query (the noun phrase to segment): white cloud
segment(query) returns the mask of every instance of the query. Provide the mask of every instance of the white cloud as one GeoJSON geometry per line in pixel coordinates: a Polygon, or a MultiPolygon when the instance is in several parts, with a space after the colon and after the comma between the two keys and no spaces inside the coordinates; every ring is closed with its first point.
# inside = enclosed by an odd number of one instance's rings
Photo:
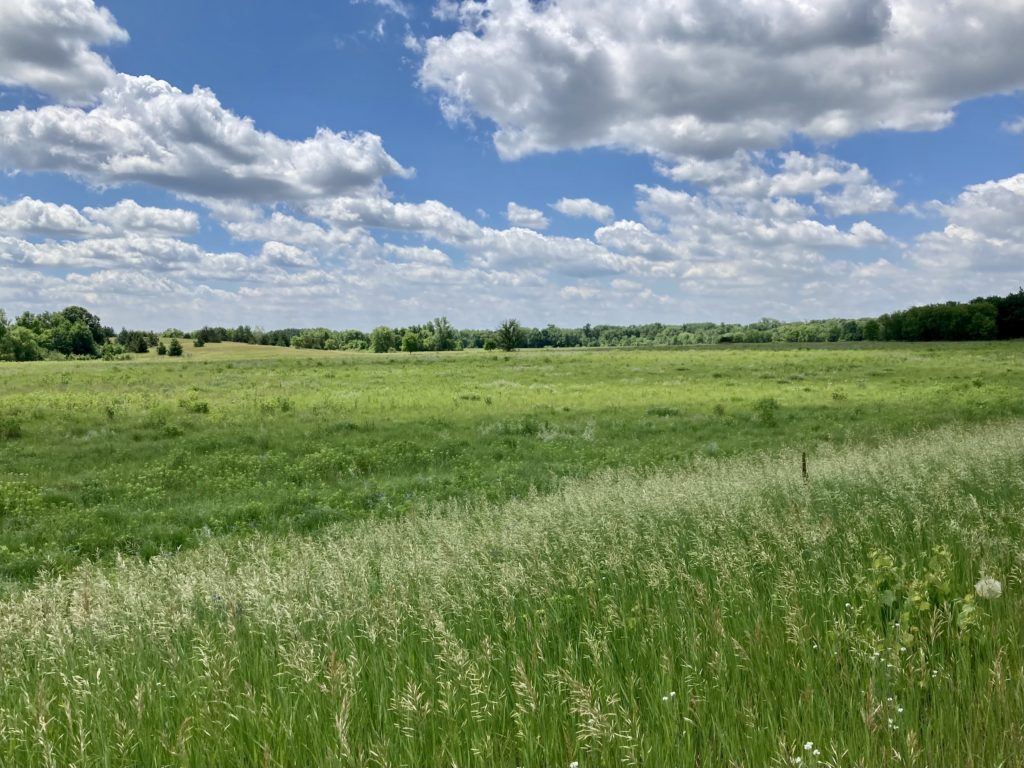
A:
{"type": "Polygon", "coordinates": [[[188,94],[159,79],[121,75],[99,95],[99,103],[91,109],[53,105],[34,110],[22,108],[0,113],[0,167],[10,171],[59,171],[95,184],[114,185],[140,181],[196,198],[224,198],[263,202],[310,199],[377,187],[385,175],[410,175],[383,148],[380,137],[369,133],[345,134],[322,129],[305,141],[291,141],[257,130],[251,120],[237,116],[221,105],[211,90],[196,87],[188,94]]]}
{"type": "Polygon", "coordinates": [[[130,199],[123,199],[111,207],[101,208],[85,207],[83,213],[92,221],[105,226],[115,233],[132,232],[183,236],[195,233],[198,229],[198,216],[195,212],[182,209],[171,209],[143,206],[130,199]]]}
{"type": "Polygon", "coordinates": [[[935,203],[933,207],[945,217],[947,224],[943,230],[925,233],[917,238],[908,253],[910,260],[926,270],[939,274],[955,273],[970,279],[982,274],[1001,273],[1005,275],[1005,290],[1016,288],[1024,281],[1024,173],[1010,177],[969,186],[950,204],[935,203]]]}
{"type": "Polygon", "coordinates": [[[524,206],[518,204],[514,202],[509,202],[507,206],[506,217],[511,225],[517,227],[522,227],[535,230],[545,230],[549,225],[549,221],[542,211],[524,206]]]}
{"type": "Polygon", "coordinates": [[[405,3],[398,0],[349,0],[354,4],[362,4],[371,3],[389,12],[400,16],[404,18],[409,18],[412,14],[411,8],[405,3]]]}
{"type": "Polygon", "coordinates": [[[1008,122],[1003,125],[1004,130],[1013,134],[1024,134],[1024,116],[1013,121],[1008,122]]]}
{"type": "Polygon", "coordinates": [[[614,218],[614,210],[609,206],[598,203],[588,198],[562,198],[550,206],[564,215],[579,218],[590,218],[600,222],[608,222],[614,218]]]}
{"type": "Polygon", "coordinates": [[[260,261],[271,266],[286,267],[314,267],[318,265],[317,258],[299,247],[275,241],[263,242],[260,253],[260,261]]]}
{"type": "Polygon", "coordinates": [[[446,15],[460,23],[456,33],[429,39],[419,75],[423,86],[440,94],[441,106],[451,119],[479,115],[496,123],[494,142],[501,156],[510,159],[537,152],[598,146],[617,147],[668,158],[725,156],[737,149],[775,148],[794,133],[828,141],[872,130],[933,130],[949,124],[956,104],[980,95],[1010,91],[1024,86],[1024,59],[1017,54],[1024,33],[1024,0],[985,0],[935,3],[931,0],[742,0],[639,0],[626,4],[613,0],[564,0],[542,3],[525,0],[469,0],[446,4],[446,15]]]}
{"type": "Polygon", "coordinates": [[[107,60],[90,48],[128,40],[128,34],[120,27],[107,9],[97,8],[92,0],[0,0],[0,85],[28,87],[70,103],[87,103],[114,80],[114,72],[107,60]]]}
{"type": "Polygon", "coordinates": [[[60,205],[24,197],[13,203],[0,207],[0,233],[19,235],[62,236],[69,237],[96,234],[100,228],[86,217],[74,207],[66,204],[60,205]]]}
{"type": "Polygon", "coordinates": [[[795,151],[780,153],[776,167],[766,153],[753,154],[745,151],[739,151],[727,158],[716,160],[685,158],[673,165],[661,165],[660,170],[675,181],[689,181],[703,185],[716,195],[744,197],[812,197],[814,202],[833,216],[859,215],[895,209],[897,195],[895,191],[877,184],[867,169],[825,154],[810,156],[795,151]]]}
{"type": "Polygon", "coordinates": [[[85,207],[80,211],[72,206],[23,197],[13,203],[0,207],[0,233],[18,235],[52,237],[92,237],[119,236],[130,233],[143,234],[184,235],[193,234],[198,228],[198,215],[191,211],[141,206],[133,200],[124,199],[112,206],[104,208],[85,207]]]}
{"type": "MultiPolygon", "coordinates": [[[[311,203],[306,207],[310,214],[341,227],[366,227],[419,232],[443,241],[458,241],[480,235],[481,227],[458,212],[436,200],[430,200],[420,203],[396,203],[384,197],[344,197],[311,203]]],[[[532,213],[540,214],[539,210],[532,213]]]]}

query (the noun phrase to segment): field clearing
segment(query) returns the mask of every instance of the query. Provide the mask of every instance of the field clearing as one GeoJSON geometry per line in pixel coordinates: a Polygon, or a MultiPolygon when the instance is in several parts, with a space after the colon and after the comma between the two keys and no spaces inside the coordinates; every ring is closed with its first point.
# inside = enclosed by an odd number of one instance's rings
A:
{"type": "Polygon", "coordinates": [[[605,468],[686,468],[702,457],[726,457],[786,447],[815,451],[818,445],[870,442],[948,423],[971,424],[1024,414],[1024,343],[835,345],[689,348],[669,350],[584,350],[371,355],[223,343],[193,349],[187,341],[185,359],[158,358],[154,353],[125,362],[0,364],[0,575],[10,586],[43,574],[63,573],[85,560],[176,551],[217,536],[310,531],[329,524],[421,514],[448,500],[500,501],[557,487],[562,478],[582,478],[605,468]]]}
{"type": "Polygon", "coordinates": [[[809,481],[801,480],[793,451],[697,461],[687,470],[651,472],[608,471],[586,481],[568,481],[559,492],[493,506],[457,505],[430,515],[335,525],[310,538],[293,534],[214,539],[176,556],[86,566],[0,601],[0,765],[504,766],[918,766],[1020,766],[1024,760],[1024,421],[1010,420],[986,426],[942,428],[870,447],[820,448],[809,481]],[[1000,580],[1001,597],[976,598],[974,583],[983,576],[1000,580]]]}

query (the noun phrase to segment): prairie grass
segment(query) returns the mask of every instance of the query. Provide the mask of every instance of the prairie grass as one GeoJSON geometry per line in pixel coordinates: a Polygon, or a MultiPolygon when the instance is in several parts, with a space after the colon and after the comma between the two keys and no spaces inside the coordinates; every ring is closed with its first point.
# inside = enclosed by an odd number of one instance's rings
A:
{"type": "Polygon", "coordinates": [[[1024,421],[1007,419],[985,426],[950,426],[866,445],[820,446],[803,481],[797,452],[776,450],[723,459],[694,459],[686,468],[655,471],[608,470],[584,481],[565,480],[551,493],[493,504],[451,502],[425,514],[328,526],[314,536],[288,534],[210,537],[178,555],[83,565],[64,576],[41,581],[0,601],[0,764],[14,766],[570,766],[1020,766],[1024,757],[1024,421]],[[999,598],[976,597],[973,585],[984,577],[1000,581],[999,598]]]}
{"type": "Polygon", "coordinates": [[[705,455],[725,457],[778,448],[863,443],[950,423],[970,424],[1023,415],[1024,343],[850,345],[629,350],[521,351],[511,355],[474,352],[377,355],[220,344],[195,349],[185,341],[185,358],[158,357],[155,352],[128,361],[0,364],[0,495],[0,587],[66,572],[85,560],[112,560],[118,555],[147,557],[197,546],[211,536],[312,531],[333,523],[401,518],[453,500],[491,503],[555,489],[562,478],[583,478],[607,468],[686,468],[705,455]]]}

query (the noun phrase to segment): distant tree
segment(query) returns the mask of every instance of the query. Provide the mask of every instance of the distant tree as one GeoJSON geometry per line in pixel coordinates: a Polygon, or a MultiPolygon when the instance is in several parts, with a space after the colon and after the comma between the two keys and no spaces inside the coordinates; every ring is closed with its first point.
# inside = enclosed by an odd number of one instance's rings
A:
{"type": "Polygon", "coordinates": [[[56,319],[51,329],[50,345],[54,350],[65,355],[96,357],[98,353],[97,343],[91,329],[84,320],[70,321],[62,315],[56,319]]]}
{"type": "Polygon", "coordinates": [[[78,306],[69,306],[62,310],[59,314],[65,318],[72,324],[80,322],[86,325],[94,342],[93,346],[102,345],[107,340],[107,331],[103,326],[100,318],[82,307],[78,306]]]}
{"type": "Polygon", "coordinates": [[[125,348],[129,353],[142,354],[147,353],[152,340],[149,332],[139,331],[130,331],[123,328],[116,338],[118,344],[125,348]]]}
{"type": "Polygon", "coordinates": [[[498,347],[504,351],[511,352],[523,344],[523,332],[520,323],[514,319],[507,319],[501,323],[495,335],[495,341],[498,347]]]}
{"type": "Polygon", "coordinates": [[[183,353],[183,349],[179,340],[175,338],[172,338],[168,348],[168,355],[172,357],[180,357],[183,353]]]}
{"type": "Polygon", "coordinates": [[[429,336],[429,343],[430,349],[437,351],[446,351],[455,349],[457,341],[457,331],[448,320],[446,317],[442,316],[431,321],[427,324],[427,328],[429,336]]]}
{"type": "Polygon", "coordinates": [[[492,351],[496,349],[497,345],[494,339],[489,337],[483,342],[483,349],[486,351],[492,351]]]}
{"type": "MultiPolygon", "coordinates": [[[[193,341],[194,348],[201,348],[205,346],[206,342],[202,336],[197,336],[193,341]]],[[[171,342],[176,341],[175,339],[171,342]]]]}
{"type": "Polygon", "coordinates": [[[379,326],[372,331],[370,335],[370,347],[374,353],[385,353],[391,351],[397,347],[395,340],[395,333],[389,328],[385,326],[379,326]]]}
{"type": "Polygon", "coordinates": [[[421,351],[422,349],[422,343],[419,335],[413,331],[409,330],[403,336],[401,344],[401,351],[411,353],[421,351]]]}
{"type": "Polygon", "coordinates": [[[157,346],[157,354],[160,356],[164,356],[168,354],[167,348],[161,340],[157,346]]]}
{"type": "Polygon", "coordinates": [[[23,326],[8,327],[4,326],[0,334],[0,360],[23,362],[43,359],[45,355],[45,350],[32,330],[23,326]]]}
{"type": "Polygon", "coordinates": [[[869,341],[877,341],[881,339],[882,328],[879,322],[874,319],[865,320],[863,327],[863,339],[869,341]]]}

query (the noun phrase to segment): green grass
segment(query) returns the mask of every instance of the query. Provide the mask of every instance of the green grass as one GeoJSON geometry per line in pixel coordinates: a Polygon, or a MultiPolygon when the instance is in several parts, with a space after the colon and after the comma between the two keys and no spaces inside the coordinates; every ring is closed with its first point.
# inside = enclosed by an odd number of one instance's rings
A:
{"type": "Polygon", "coordinates": [[[1023,413],[1024,347],[1022,343],[744,347],[628,351],[594,350],[394,355],[349,354],[223,344],[193,349],[187,341],[185,359],[148,356],[125,362],[0,364],[0,578],[10,584],[67,571],[85,560],[110,560],[118,554],[148,556],[195,546],[212,536],[310,531],[331,523],[401,518],[454,499],[496,502],[557,488],[562,478],[581,478],[605,468],[686,468],[703,456],[725,457],[787,446],[814,451],[818,445],[868,442],[948,423],[980,423],[1023,413]]]}
{"type": "Polygon", "coordinates": [[[187,348],[183,359],[0,365],[0,595],[0,766],[489,766],[794,766],[1024,767],[1024,345],[1017,343],[552,351],[382,356],[226,345],[187,348]],[[976,597],[975,583],[985,576],[1001,582],[1000,598],[976,597]]]}
{"type": "MultiPolygon", "coordinates": [[[[1020,766],[1024,756],[1024,421],[1009,419],[988,426],[948,427],[866,447],[819,448],[805,483],[794,451],[695,461],[688,469],[653,472],[607,471],[554,492],[492,506],[448,505],[435,514],[331,526],[312,538],[293,534],[211,539],[180,555],[83,566],[66,578],[46,580],[0,602],[0,764],[15,766],[555,766],[792,766],[799,757],[803,766],[1020,766]],[[1003,597],[975,600],[973,583],[983,575],[1001,580],[1003,597]]],[[[709,355],[700,364],[715,366],[728,358],[709,355]]]]}

